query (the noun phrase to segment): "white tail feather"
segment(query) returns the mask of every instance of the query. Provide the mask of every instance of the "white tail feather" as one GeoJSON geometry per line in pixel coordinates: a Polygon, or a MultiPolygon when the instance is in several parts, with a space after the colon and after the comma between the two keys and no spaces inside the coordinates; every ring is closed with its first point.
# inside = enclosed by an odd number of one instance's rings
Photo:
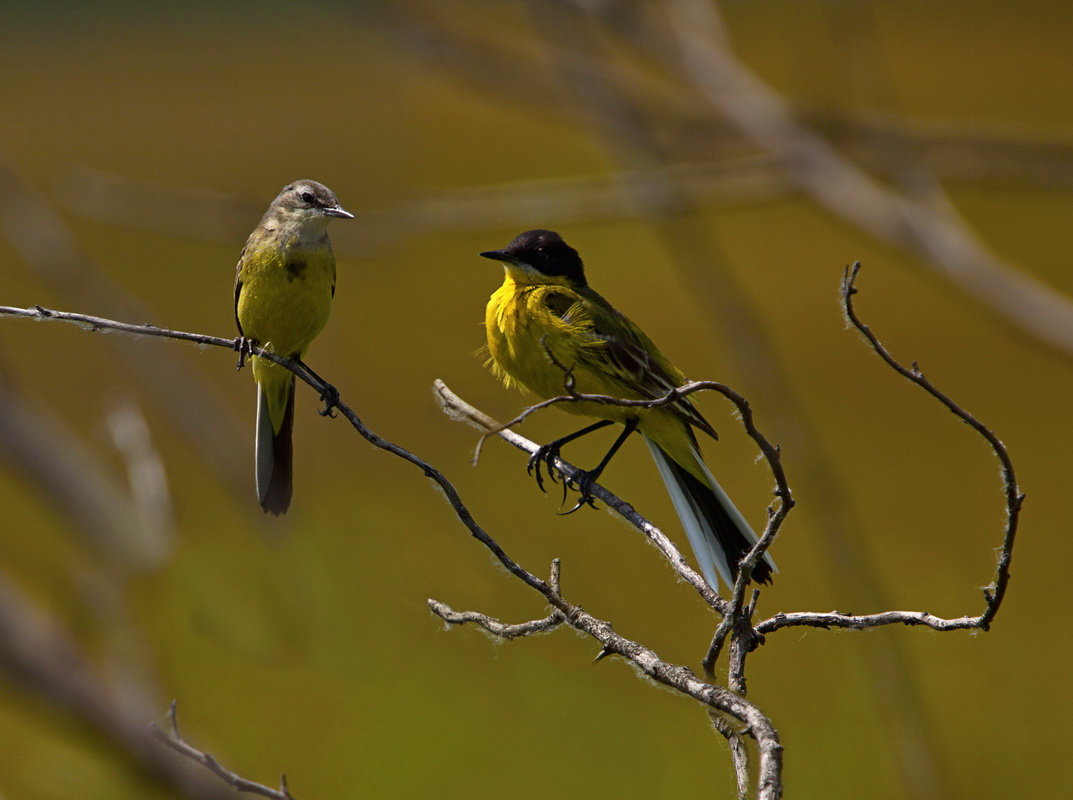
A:
{"type": "MultiPolygon", "coordinates": [[[[671,467],[669,456],[652,441],[646,437],[646,441],[694,552],[695,557],[703,575],[712,588],[718,590],[717,574],[729,589],[733,585],[733,572],[717,536],[710,523],[679,481],[671,467]]],[[[710,486],[724,510],[750,543],[754,545],[758,538],[747,521],[705,465],[696,448],[692,448],[692,455],[701,467],[710,486]]],[[[765,553],[765,559],[775,571],[775,565],[765,553]]]]}
{"type": "Polygon", "coordinates": [[[256,418],[255,455],[257,493],[262,505],[265,500],[271,480],[274,460],[273,449],[273,430],[265,391],[258,385],[258,394],[256,418]]]}

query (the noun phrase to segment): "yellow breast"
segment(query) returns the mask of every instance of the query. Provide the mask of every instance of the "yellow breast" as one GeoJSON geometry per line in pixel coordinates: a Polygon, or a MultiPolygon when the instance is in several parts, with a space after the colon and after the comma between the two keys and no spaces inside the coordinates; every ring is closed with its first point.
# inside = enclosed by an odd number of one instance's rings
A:
{"type": "Polygon", "coordinates": [[[239,270],[239,279],[242,284],[237,303],[236,314],[244,335],[282,355],[300,357],[323,328],[329,317],[335,280],[335,260],[326,237],[322,245],[313,247],[280,247],[271,242],[252,247],[248,245],[239,270]]]}
{"type": "MultiPolygon", "coordinates": [[[[568,321],[548,311],[542,295],[549,287],[517,284],[509,279],[490,298],[486,311],[486,331],[490,367],[505,383],[529,390],[544,399],[567,393],[566,382],[568,369],[574,381],[574,389],[581,393],[605,394],[618,397],[637,396],[612,378],[609,373],[600,367],[592,352],[600,347],[600,340],[593,336],[590,323],[584,318],[568,321]]],[[[576,414],[623,420],[637,415],[636,409],[585,403],[568,403],[560,405],[563,410],[576,414]]]]}

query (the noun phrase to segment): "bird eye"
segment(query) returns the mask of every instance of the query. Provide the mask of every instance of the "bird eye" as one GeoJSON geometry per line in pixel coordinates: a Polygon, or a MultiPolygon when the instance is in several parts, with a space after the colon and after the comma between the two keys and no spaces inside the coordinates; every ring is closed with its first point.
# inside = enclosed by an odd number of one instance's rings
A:
{"type": "Polygon", "coordinates": [[[303,202],[309,204],[313,204],[315,200],[314,195],[308,191],[303,191],[300,196],[303,202]]]}

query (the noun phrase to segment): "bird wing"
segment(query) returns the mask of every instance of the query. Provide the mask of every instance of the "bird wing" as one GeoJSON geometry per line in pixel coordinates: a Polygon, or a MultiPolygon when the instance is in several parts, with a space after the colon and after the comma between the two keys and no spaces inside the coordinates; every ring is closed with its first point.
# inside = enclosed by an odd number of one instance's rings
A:
{"type": "Polygon", "coordinates": [[[240,336],[245,336],[241,322],[239,318],[239,303],[243,285],[242,274],[246,253],[249,246],[249,239],[243,247],[236,265],[236,270],[234,292],[234,314],[237,327],[240,336]]]}
{"type": "MultiPolygon", "coordinates": [[[[579,361],[623,388],[627,394],[634,394],[644,399],[657,399],[685,383],[687,378],[659,350],[641,329],[590,288],[580,291],[559,288],[546,292],[544,302],[546,309],[571,327],[575,336],[583,340],[577,355],[579,361]]],[[[717,433],[687,398],[679,398],[665,407],[686,423],[717,439],[717,433]]]]}

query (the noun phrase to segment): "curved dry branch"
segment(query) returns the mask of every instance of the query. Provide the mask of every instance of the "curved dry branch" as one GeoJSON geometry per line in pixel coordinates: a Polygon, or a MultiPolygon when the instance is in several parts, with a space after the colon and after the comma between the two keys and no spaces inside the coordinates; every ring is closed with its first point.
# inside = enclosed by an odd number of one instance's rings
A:
{"type": "Polygon", "coordinates": [[[938,631],[973,629],[988,630],[1004,599],[1010,578],[1010,568],[1021,509],[1025,496],[1019,487],[1008,451],[997,435],[935,386],[923,373],[916,362],[907,367],[898,362],[882,344],[868,326],[858,317],[852,300],[858,291],[855,284],[861,267],[859,261],[846,268],[841,288],[843,308],[847,320],[864,338],[881,359],[898,374],[921,388],[974,430],[987,442],[1001,465],[1006,518],[995,574],[990,585],[983,589],[985,607],[979,615],[945,619],[927,612],[894,610],[865,615],[856,615],[837,612],[801,612],[779,613],[757,624],[754,631],[760,635],[784,628],[800,626],[863,629],[893,624],[928,627],[938,631]]]}
{"type": "Polygon", "coordinates": [[[505,623],[488,615],[474,611],[458,612],[446,604],[429,598],[428,603],[431,612],[450,625],[474,624],[500,639],[510,640],[535,634],[549,632],[560,626],[564,621],[561,613],[556,610],[543,618],[519,623],[505,623]]]}
{"type": "MultiPolygon", "coordinates": [[[[721,614],[729,613],[730,606],[727,601],[715,592],[684,557],[673,542],[658,528],[635,510],[633,506],[599,484],[593,484],[592,494],[643,534],[661,553],[678,575],[695,589],[707,604],[721,614]]],[[[440,380],[435,380],[434,391],[442,409],[448,417],[468,424],[487,435],[496,435],[515,447],[531,455],[540,447],[536,443],[518,434],[463,400],[440,380]]],[[[567,479],[573,478],[578,469],[560,458],[554,460],[556,470],[567,479]]],[[[567,396],[555,400],[570,401],[576,399],[567,396]]]]}
{"type": "Polygon", "coordinates": [[[578,631],[588,634],[602,645],[595,662],[614,654],[622,657],[651,679],[706,706],[717,730],[727,738],[731,745],[736,774],[740,785],[747,777],[741,733],[733,729],[726,716],[737,720],[756,743],[759,755],[758,800],[778,800],[782,795],[782,746],[777,732],[770,720],[759,708],[734,691],[699,679],[689,668],[664,661],[652,650],[615,632],[610,622],[597,618],[565,599],[552,583],[557,583],[558,569],[556,565],[545,596],[554,609],[550,616],[542,620],[510,626],[479,612],[455,613],[441,603],[430,601],[434,611],[448,622],[455,624],[473,623],[501,638],[511,638],[543,632],[561,621],[578,631]]]}
{"type": "MultiPolygon", "coordinates": [[[[495,434],[529,453],[538,448],[509,429],[537,411],[559,403],[590,402],[651,409],[703,389],[719,391],[736,405],[748,434],[759,444],[776,478],[775,496],[780,500],[769,508],[769,521],[763,537],[745,559],[728,608],[720,608],[724,615],[703,663],[709,676],[728,636],[730,641],[729,693],[742,700],[746,694],[745,664],[748,653],[764,642],[764,634],[791,626],[837,627],[861,629],[896,623],[925,626],[940,631],[967,629],[988,629],[1000,606],[1008,585],[1009,569],[1023,495],[1019,489],[1009,455],[997,436],[931,383],[914,362],[911,369],[901,366],[888,352],[854,311],[852,299],[857,290],[854,285],[860,267],[859,263],[848,268],[841,288],[846,317],[890,367],[925,390],[985,438],[1001,463],[1006,506],[1007,522],[993,585],[984,590],[986,606],[980,615],[945,619],[926,612],[893,610],[869,615],[856,615],[839,613],[782,612],[753,626],[752,619],[759,593],[754,589],[750,603],[744,603],[749,570],[762,555],[793,503],[781,466],[778,448],[768,442],[756,429],[747,401],[724,385],[700,380],[669,391],[665,396],[650,400],[633,400],[577,393],[567,379],[564,394],[529,407],[504,426],[459,400],[440,381],[435,385],[447,413],[471,423],[489,435],[495,434]]],[[[716,711],[710,711],[713,726],[730,742],[740,797],[745,797],[748,769],[743,743],[733,725],[716,711]]],[[[457,622],[474,621],[490,630],[488,616],[474,613],[468,618],[455,618],[457,622]]],[[[562,462],[555,462],[563,477],[569,478],[574,468],[562,462]]],[[[620,651],[605,641],[598,658],[620,651]]],[[[534,632],[544,629],[545,620],[531,622],[534,632]]],[[[525,635],[519,626],[510,632],[525,635]]],[[[762,795],[764,770],[761,765],[762,795]]],[[[567,616],[567,623],[578,626],[567,616]]]]}
{"type": "Polygon", "coordinates": [[[981,623],[981,616],[966,616],[954,618],[943,618],[927,612],[892,610],[868,615],[857,615],[835,611],[827,612],[780,612],[757,624],[755,629],[758,633],[763,634],[790,627],[843,628],[861,630],[893,624],[903,624],[909,626],[923,626],[938,631],[944,631],[988,628],[981,623]]]}
{"type": "Polygon", "coordinates": [[[362,437],[375,446],[391,453],[415,465],[440,486],[458,516],[475,537],[484,543],[510,572],[533,588],[542,591],[547,588],[545,582],[515,564],[477,523],[463,503],[456,489],[439,471],[423,460],[401,447],[381,437],[366,427],[358,415],[339,398],[337,390],[302,363],[279,355],[240,338],[232,339],[118,321],[86,314],[54,310],[38,306],[26,308],[0,306],[0,316],[11,316],[40,320],[52,320],[70,323],[92,332],[116,331],[132,335],[166,338],[223,348],[268,359],[292,372],[296,377],[314,389],[329,405],[325,412],[336,411],[346,419],[362,437]]]}
{"type": "MultiPolygon", "coordinates": [[[[451,417],[467,422],[482,431],[481,441],[492,435],[497,435],[522,450],[532,454],[539,446],[510,430],[537,411],[562,403],[586,402],[626,407],[653,408],[664,406],[699,391],[714,391],[723,395],[735,406],[746,433],[757,443],[775,479],[774,496],[777,500],[768,508],[768,524],[758,542],[739,564],[739,578],[735,586],[736,606],[740,611],[743,595],[753,570],[775,538],[786,516],[795,504],[782,464],[779,447],[768,440],[756,426],[750,404],[746,398],[725,384],[713,381],[693,381],[672,389],[661,397],[649,400],[624,399],[607,395],[572,392],[553,397],[530,406],[506,423],[498,423],[454,394],[443,382],[436,380],[434,387],[443,409],[451,417]]],[[[602,487],[596,486],[600,490],[594,494],[650,538],[654,526],[636,514],[632,507],[602,487]]],[[[657,545],[679,573],[700,591],[693,579],[678,568],[684,563],[680,553],[656,541],[657,545]]],[[[577,469],[558,458],[556,468],[568,481],[577,469]]],[[[731,613],[732,607],[723,602],[712,605],[725,616],[731,613]]]]}
{"type": "Polygon", "coordinates": [[[288,788],[286,776],[281,775],[279,789],[273,789],[245,778],[226,768],[211,754],[194,747],[184,740],[179,731],[177,719],[177,702],[173,700],[167,713],[168,728],[164,729],[155,723],[150,723],[150,729],[157,739],[176,752],[203,766],[237,791],[257,795],[275,800],[295,800],[288,788]]]}

